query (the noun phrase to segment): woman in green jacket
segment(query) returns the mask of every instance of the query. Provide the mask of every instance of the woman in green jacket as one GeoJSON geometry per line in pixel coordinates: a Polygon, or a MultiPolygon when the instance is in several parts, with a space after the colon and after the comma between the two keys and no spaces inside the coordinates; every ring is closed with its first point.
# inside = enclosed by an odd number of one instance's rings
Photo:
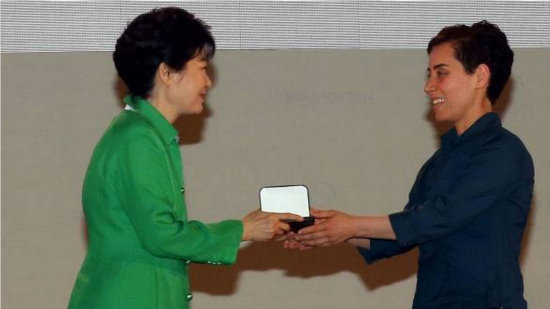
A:
{"type": "Polygon", "coordinates": [[[69,305],[70,309],[92,308],[97,309],[188,309],[191,297],[188,280],[188,264],[192,262],[214,264],[231,264],[235,262],[241,240],[264,241],[288,231],[289,226],[281,220],[303,220],[299,216],[288,214],[273,214],[254,211],[241,220],[227,220],[211,224],[188,220],[185,201],[185,191],[177,132],[171,124],[182,114],[196,114],[202,111],[206,93],[212,84],[207,73],[208,60],[214,56],[215,45],[208,26],[188,12],[178,8],[163,8],[139,16],[130,23],[117,42],[113,58],[118,74],[128,87],[130,94],[125,98],[126,108],[114,120],[96,146],[85,178],[82,198],[89,239],[87,255],[76,280],[69,305]]]}

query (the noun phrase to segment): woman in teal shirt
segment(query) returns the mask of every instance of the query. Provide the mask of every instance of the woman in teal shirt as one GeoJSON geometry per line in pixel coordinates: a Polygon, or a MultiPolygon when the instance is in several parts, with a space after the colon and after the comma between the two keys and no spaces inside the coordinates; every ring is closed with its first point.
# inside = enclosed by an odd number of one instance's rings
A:
{"type": "Polygon", "coordinates": [[[126,108],[112,123],[96,146],[85,178],[82,199],[88,231],[89,244],[86,258],[78,275],[69,305],[70,309],[92,308],[97,309],[155,309],[188,308],[191,297],[188,280],[188,264],[192,262],[214,264],[231,264],[235,262],[241,240],[267,241],[289,230],[289,225],[280,220],[292,219],[300,221],[301,217],[290,214],[273,214],[254,211],[241,220],[226,220],[212,225],[188,220],[185,201],[185,191],[177,132],[171,124],[181,115],[200,113],[211,82],[207,74],[208,60],[214,56],[215,44],[207,26],[191,14],[179,8],[163,8],[141,15],[131,22],[118,40],[113,58],[119,75],[131,93],[125,98],[126,108]]]}
{"type": "Polygon", "coordinates": [[[519,138],[502,126],[498,116],[492,109],[510,76],[514,55],[503,32],[496,25],[482,21],[469,26],[456,25],[443,28],[429,43],[427,51],[429,56],[426,82],[424,90],[430,98],[435,121],[452,123],[453,128],[442,136],[440,147],[420,170],[409,195],[409,200],[403,211],[377,216],[353,216],[337,211],[311,211],[319,224],[301,230],[297,238],[301,243],[289,240],[287,246],[304,248],[333,244],[345,241],[358,247],[365,260],[369,263],[405,252],[415,247],[419,248],[417,285],[412,309],[527,309],[527,303],[523,295],[523,282],[519,262],[522,238],[531,204],[534,181],[534,168],[531,156],[519,138]]]}

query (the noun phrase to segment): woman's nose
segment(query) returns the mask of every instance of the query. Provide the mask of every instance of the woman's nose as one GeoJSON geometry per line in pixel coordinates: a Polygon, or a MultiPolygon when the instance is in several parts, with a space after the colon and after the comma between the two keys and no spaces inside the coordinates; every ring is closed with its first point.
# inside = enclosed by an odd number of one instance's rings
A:
{"type": "Polygon", "coordinates": [[[424,92],[428,94],[434,91],[436,87],[435,88],[435,84],[430,77],[426,81],[424,88],[424,92]]]}
{"type": "Polygon", "coordinates": [[[206,77],[207,81],[206,82],[207,87],[210,88],[212,87],[212,81],[209,75],[207,73],[206,77]]]}

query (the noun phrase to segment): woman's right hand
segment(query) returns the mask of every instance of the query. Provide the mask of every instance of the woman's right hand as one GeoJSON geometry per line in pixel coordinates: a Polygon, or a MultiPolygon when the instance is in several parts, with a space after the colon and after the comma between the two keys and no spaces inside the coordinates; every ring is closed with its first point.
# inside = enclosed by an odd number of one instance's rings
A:
{"type": "Polygon", "coordinates": [[[263,241],[272,240],[274,237],[282,235],[290,230],[289,224],[281,220],[303,221],[303,218],[297,215],[289,213],[275,213],[263,212],[259,210],[254,210],[242,219],[243,225],[243,233],[242,240],[263,241]]]}

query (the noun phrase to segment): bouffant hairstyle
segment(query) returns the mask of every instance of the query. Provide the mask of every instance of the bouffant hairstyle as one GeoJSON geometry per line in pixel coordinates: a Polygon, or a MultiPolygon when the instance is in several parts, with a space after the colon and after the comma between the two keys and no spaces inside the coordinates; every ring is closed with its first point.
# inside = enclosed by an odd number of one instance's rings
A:
{"type": "Polygon", "coordinates": [[[215,42],[209,30],[209,26],[192,14],[180,8],[168,7],[153,10],[137,17],[129,23],[127,27],[117,41],[113,57],[114,63],[119,76],[124,82],[132,95],[148,98],[154,85],[154,78],[159,65],[163,62],[171,68],[177,71],[183,70],[188,61],[199,55],[208,60],[214,56],[215,50],[215,42]]]}

